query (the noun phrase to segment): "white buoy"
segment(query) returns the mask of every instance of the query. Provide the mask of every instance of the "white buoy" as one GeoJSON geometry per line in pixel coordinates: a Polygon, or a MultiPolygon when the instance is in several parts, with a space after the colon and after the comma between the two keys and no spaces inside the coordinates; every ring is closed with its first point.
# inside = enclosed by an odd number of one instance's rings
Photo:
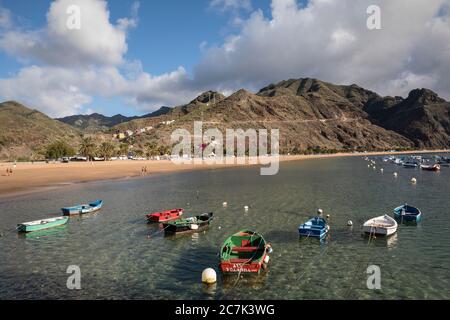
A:
{"type": "Polygon", "coordinates": [[[348,220],[347,225],[348,226],[353,226],[353,222],[350,220],[348,220]]]}
{"type": "Polygon", "coordinates": [[[249,210],[249,206],[244,206],[244,210],[247,211],[249,210]]]}
{"type": "Polygon", "coordinates": [[[370,164],[368,164],[367,166],[369,169],[370,165],[370,164]]]}
{"type": "Polygon", "coordinates": [[[223,207],[227,207],[227,202],[223,202],[223,207]]]}
{"type": "Polygon", "coordinates": [[[380,168],[380,172],[383,173],[384,171],[383,167],[381,170],[380,168]]]}
{"type": "Polygon", "coordinates": [[[318,209],[317,212],[320,217],[323,213],[323,210],[322,209],[318,209]]]}
{"type": "Polygon", "coordinates": [[[326,216],[327,219],[330,219],[331,217],[328,213],[326,216]]]}
{"type": "Polygon", "coordinates": [[[394,172],[394,177],[397,177],[398,175],[398,173],[396,172],[394,172]]]}
{"type": "Polygon", "coordinates": [[[411,181],[413,184],[417,183],[417,179],[416,178],[412,178],[411,181]]]}
{"type": "Polygon", "coordinates": [[[216,272],[215,270],[211,268],[206,268],[202,273],[202,282],[208,284],[215,284],[217,281],[217,277],[216,272]]]}

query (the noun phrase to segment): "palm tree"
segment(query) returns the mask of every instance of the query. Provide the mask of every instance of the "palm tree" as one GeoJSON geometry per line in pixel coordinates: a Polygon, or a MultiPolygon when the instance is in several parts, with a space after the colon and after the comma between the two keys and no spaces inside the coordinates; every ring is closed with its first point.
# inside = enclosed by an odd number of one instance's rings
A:
{"type": "Polygon", "coordinates": [[[81,144],[80,143],[80,148],[79,150],[80,154],[88,158],[88,160],[92,159],[95,155],[95,150],[96,146],[92,138],[93,137],[85,137],[84,139],[83,137],[81,144]]]}
{"type": "Polygon", "coordinates": [[[153,142],[151,142],[146,144],[146,156],[148,157],[152,157],[158,155],[159,155],[158,148],[157,149],[157,144],[153,142]]]}
{"type": "Polygon", "coordinates": [[[100,156],[104,157],[105,162],[106,161],[111,158],[114,154],[115,148],[113,144],[109,142],[103,142],[98,149],[98,152],[100,156]]]}
{"type": "Polygon", "coordinates": [[[119,156],[126,155],[128,155],[129,145],[127,144],[122,143],[119,147],[119,154],[120,152],[119,156]]]}

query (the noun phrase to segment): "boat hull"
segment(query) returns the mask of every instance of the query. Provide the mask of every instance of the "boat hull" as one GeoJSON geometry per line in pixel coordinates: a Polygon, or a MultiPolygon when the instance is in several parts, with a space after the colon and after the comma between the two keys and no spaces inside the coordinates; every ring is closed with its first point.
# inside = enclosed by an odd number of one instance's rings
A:
{"type": "Polygon", "coordinates": [[[315,238],[322,239],[326,236],[330,229],[330,228],[325,219],[318,217],[311,219],[307,222],[299,226],[298,230],[299,232],[300,237],[311,237],[315,238]]]}
{"type": "Polygon", "coordinates": [[[213,213],[206,213],[199,216],[193,218],[189,218],[165,223],[162,224],[165,234],[170,235],[175,235],[193,233],[199,232],[203,231],[208,228],[210,224],[213,219],[213,213]]]}
{"type": "Polygon", "coordinates": [[[363,226],[363,231],[365,234],[372,235],[385,236],[389,236],[395,233],[397,228],[374,227],[366,226],[364,228],[363,226]]]}
{"type": "Polygon", "coordinates": [[[420,210],[414,207],[413,207],[405,205],[404,206],[400,206],[394,209],[394,216],[396,220],[404,222],[418,222],[422,220],[422,214],[420,210]]]}
{"type": "Polygon", "coordinates": [[[167,211],[154,213],[146,215],[148,222],[155,223],[162,223],[166,222],[173,221],[180,219],[183,213],[183,209],[174,209],[176,210],[171,210],[167,211]]]}
{"type": "Polygon", "coordinates": [[[222,273],[230,274],[237,273],[245,273],[258,274],[263,270],[267,269],[267,264],[263,263],[264,259],[266,259],[266,255],[264,255],[263,260],[258,263],[245,263],[245,261],[241,262],[221,262],[219,266],[220,269],[222,273]]]}
{"type": "Polygon", "coordinates": [[[391,217],[386,215],[375,218],[371,219],[363,225],[363,233],[370,235],[384,236],[388,236],[392,235],[397,232],[398,225],[396,221],[391,217]]]}
{"type": "Polygon", "coordinates": [[[103,203],[102,199],[87,205],[82,205],[71,207],[62,208],[63,215],[68,216],[78,215],[83,214],[87,214],[95,212],[101,210],[103,203]]]}
{"type": "Polygon", "coordinates": [[[262,270],[266,270],[270,259],[268,252],[268,246],[262,236],[252,231],[245,230],[237,233],[226,239],[221,248],[221,261],[219,265],[219,268],[223,274],[245,273],[250,274],[259,274],[262,270]]]}
{"type": "MultiPolygon", "coordinates": [[[[62,217],[60,218],[56,218],[56,220],[54,221],[49,222],[40,224],[32,225],[27,225],[26,223],[22,224],[19,224],[17,228],[18,232],[25,233],[40,231],[60,226],[65,225],[68,221],[68,217],[62,217]]],[[[46,220],[41,220],[44,221],[46,220]]]]}
{"type": "Polygon", "coordinates": [[[435,171],[440,171],[441,168],[440,165],[427,166],[423,165],[421,167],[422,170],[427,171],[432,171],[437,172],[435,171]]]}

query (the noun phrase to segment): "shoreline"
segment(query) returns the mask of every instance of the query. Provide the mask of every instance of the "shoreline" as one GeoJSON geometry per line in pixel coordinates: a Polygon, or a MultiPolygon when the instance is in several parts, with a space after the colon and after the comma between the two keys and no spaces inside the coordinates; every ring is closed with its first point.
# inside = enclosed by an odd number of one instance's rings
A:
{"type": "MultiPolygon", "coordinates": [[[[231,168],[250,166],[268,166],[260,164],[248,164],[248,157],[245,164],[237,163],[235,158],[233,164],[209,164],[206,160],[199,164],[176,164],[169,160],[149,160],[135,161],[131,160],[119,161],[93,162],[50,163],[39,162],[33,163],[18,163],[11,176],[6,175],[6,168],[13,168],[13,163],[0,162],[0,199],[13,197],[52,190],[56,188],[91,182],[96,182],[136,178],[158,174],[166,174],[199,170],[231,168]],[[142,175],[141,170],[146,166],[148,171],[146,175],[142,175]]],[[[280,162],[296,161],[345,157],[360,157],[373,156],[442,153],[450,152],[445,150],[429,150],[394,152],[341,153],[331,154],[301,155],[283,155],[278,158],[280,162]]]]}

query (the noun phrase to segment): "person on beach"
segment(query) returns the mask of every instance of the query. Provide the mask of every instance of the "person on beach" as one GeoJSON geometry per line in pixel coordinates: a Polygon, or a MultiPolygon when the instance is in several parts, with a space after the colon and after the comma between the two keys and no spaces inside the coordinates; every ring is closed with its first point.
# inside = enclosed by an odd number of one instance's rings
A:
{"type": "Polygon", "coordinates": [[[147,175],[147,165],[146,167],[145,165],[144,170],[145,175],[147,175]]]}
{"type": "Polygon", "coordinates": [[[7,168],[6,171],[6,176],[9,176],[9,168],[7,168]]]}

